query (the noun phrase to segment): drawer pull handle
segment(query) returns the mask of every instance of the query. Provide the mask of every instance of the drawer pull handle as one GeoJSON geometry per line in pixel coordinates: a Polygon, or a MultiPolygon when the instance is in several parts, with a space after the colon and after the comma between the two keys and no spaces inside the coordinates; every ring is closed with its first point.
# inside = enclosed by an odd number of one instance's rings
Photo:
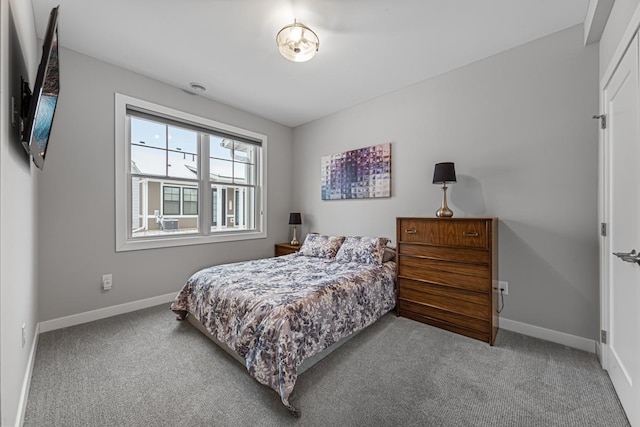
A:
{"type": "Polygon", "coordinates": [[[405,229],[405,233],[410,234],[416,234],[417,232],[417,230],[415,229],[405,229]]]}
{"type": "Polygon", "coordinates": [[[476,232],[464,232],[463,235],[467,237],[477,237],[480,235],[476,232]]]}

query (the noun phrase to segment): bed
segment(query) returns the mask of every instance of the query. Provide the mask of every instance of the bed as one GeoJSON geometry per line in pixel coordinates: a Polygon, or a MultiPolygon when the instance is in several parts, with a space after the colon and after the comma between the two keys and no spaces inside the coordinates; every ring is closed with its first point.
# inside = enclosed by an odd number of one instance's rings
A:
{"type": "Polygon", "coordinates": [[[252,377],[278,392],[282,402],[293,415],[300,416],[300,411],[289,402],[300,369],[323,354],[332,350],[343,341],[376,321],[395,306],[395,264],[389,251],[384,249],[388,239],[380,238],[308,235],[299,252],[285,256],[214,266],[200,270],[190,277],[171,305],[180,320],[187,319],[242,362],[252,377]]]}

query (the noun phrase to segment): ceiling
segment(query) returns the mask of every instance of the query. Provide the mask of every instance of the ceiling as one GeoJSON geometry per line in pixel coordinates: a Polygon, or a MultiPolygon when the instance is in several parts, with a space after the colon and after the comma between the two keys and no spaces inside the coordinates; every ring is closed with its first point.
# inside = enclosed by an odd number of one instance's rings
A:
{"type": "Polygon", "coordinates": [[[207,87],[203,96],[291,127],[297,126],[583,22],[590,0],[205,0],[32,0],[38,37],[42,40],[50,10],[60,4],[59,43],[67,48],[187,90],[191,81],[207,87]],[[308,63],[294,63],[282,58],[275,43],[276,33],[295,18],[319,34],[320,50],[308,63]]]}

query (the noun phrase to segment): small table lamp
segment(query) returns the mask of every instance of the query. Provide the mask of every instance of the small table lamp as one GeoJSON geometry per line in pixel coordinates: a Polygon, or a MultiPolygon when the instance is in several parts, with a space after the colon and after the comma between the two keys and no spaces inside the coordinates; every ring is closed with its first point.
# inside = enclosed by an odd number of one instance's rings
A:
{"type": "Polygon", "coordinates": [[[456,177],[454,163],[452,162],[444,162],[442,163],[437,163],[435,166],[433,180],[433,184],[443,184],[443,197],[442,206],[436,212],[436,216],[439,217],[448,218],[453,216],[453,211],[447,207],[447,197],[446,193],[447,189],[446,182],[456,182],[456,177]]]}
{"type": "Polygon", "coordinates": [[[289,224],[294,226],[293,231],[293,240],[290,242],[292,246],[293,245],[298,246],[300,243],[297,238],[297,225],[303,224],[302,223],[301,218],[301,214],[298,212],[292,212],[294,213],[290,213],[289,220],[289,224]]]}

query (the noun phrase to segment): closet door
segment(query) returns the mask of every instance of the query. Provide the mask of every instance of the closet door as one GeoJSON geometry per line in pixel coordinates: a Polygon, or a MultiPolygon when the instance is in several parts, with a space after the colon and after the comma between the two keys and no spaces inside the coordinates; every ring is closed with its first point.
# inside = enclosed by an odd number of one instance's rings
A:
{"type": "Polygon", "coordinates": [[[606,249],[604,264],[606,270],[604,300],[607,314],[605,322],[608,332],[607,343],[603,346],[605,365],[622,404],[632,425],[640,427],[640,258],[637,254],[640,250],[640,120],[639,63],[639,42],[637,33],[604,91],[603,96],[607,125],[604,131],[604,196],[604,207],[609,229],[604,245],[606,249]]]}

